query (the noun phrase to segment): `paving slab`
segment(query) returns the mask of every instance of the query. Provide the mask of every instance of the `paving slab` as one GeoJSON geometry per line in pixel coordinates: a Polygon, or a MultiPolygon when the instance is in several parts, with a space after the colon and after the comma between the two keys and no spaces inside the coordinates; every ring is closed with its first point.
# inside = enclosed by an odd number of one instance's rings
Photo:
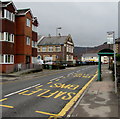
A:
{"type": "Polygon", "coordinates": [[[107,117],[109,118],[114,117],[118,118],[119,116],[119,106],[118,101],[119,99],[117,94],[115,94],[114,82],[113,79],[112,73],[109,69],[108,71],[107,65],[103,65],[102,68],[102,81],[99,82],[95,80],[90,86],[87,90],[81,101],[78,104],[70,113],[71,114],[70,117],[107,117]]]}

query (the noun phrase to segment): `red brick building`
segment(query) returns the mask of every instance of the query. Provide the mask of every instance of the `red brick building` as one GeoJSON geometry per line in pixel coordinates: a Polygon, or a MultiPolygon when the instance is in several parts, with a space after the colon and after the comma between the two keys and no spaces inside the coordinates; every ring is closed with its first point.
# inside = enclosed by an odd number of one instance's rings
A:
{"type": "Polygon", "coordinates": [[[30,9],[25,9],[17,10],[13,3],[14,2],[2,2],[1,6],[0,7],[0,20],[2,28],[0,32],[0,44],[2,48],[0,51],[0,68],[1,66],[0,72],[12,72],[17,69],[18,69],[18,65],[19,63],[19,68],[22,67],[20,68],[25,67],[22,69],[31,68],[33,67],[32,63],[35,63],[36,60],[34,59],[37,59],[37,49],[36,45],[37,41],[37,32],[36,30],[38,26],[38,22],[36,17],[33,17],[32,13],[30,9]]]}
{"type": "Polygon", "coordinates": [[[43,37],[38,43],[38,55],[41,59],[45,61],[47,58],[48,56],[48,58],[51,57],[52,61],[57,61],[72,62],[73,60],[73,53],[74,45],[71,35],[67,35],[69,36],[55,36],[43,37]]]}

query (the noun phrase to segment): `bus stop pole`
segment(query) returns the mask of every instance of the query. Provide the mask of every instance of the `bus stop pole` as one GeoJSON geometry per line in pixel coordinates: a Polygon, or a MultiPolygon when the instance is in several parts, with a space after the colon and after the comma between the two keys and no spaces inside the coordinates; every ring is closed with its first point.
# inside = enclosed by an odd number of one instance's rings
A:
{"type": "Polygon", "coordinates": [[[98,81],[101,81],[101,57],[102,56],[98,55],[99,60],[98,65],[98,81]]]}

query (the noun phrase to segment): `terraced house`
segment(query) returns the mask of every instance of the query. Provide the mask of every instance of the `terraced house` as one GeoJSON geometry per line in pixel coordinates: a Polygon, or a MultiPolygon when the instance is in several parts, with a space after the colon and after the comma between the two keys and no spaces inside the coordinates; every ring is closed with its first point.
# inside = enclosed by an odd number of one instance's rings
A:
{"type": "Polygon", "coordinates": [[[1,26],[0,33],[0,44],[1,48],[0,53],[0,72],[11,72],[15,71],[19,69],[33,68],[33,64],[36,62],[37,58],[37,49],[36,44],[38,39],[37,35],[37,31],[38,23],[37,18],[33,16],[31,10],[29,9],[23,9],[17,10],[13,2],[9,1],[11,2],[1,2],[0,7],[0,23],[2,27],[1,26]]]}
{"type": "Polygon", "coordinates": [[[62,36],[60,35],[58,36],[54,36],[44,37],[41,39],[40,40],[38,43],[38,58],[39,56],[42,60],[46,61],[47,59],[51,59],[53,61],[62,61],[68,63],[68,62],[72,62],[73,60],[73,53],[74,45],[71,35],[66,36],[62,36]]]}

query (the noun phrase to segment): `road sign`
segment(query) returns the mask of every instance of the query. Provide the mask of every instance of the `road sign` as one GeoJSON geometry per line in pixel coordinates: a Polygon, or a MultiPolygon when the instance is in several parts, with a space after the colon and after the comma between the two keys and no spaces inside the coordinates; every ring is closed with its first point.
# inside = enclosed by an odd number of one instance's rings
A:
{"type": "Polygon", "coordinates": [[[113,32],[107,32],[107,44],[113,44],[113,32]]]}

